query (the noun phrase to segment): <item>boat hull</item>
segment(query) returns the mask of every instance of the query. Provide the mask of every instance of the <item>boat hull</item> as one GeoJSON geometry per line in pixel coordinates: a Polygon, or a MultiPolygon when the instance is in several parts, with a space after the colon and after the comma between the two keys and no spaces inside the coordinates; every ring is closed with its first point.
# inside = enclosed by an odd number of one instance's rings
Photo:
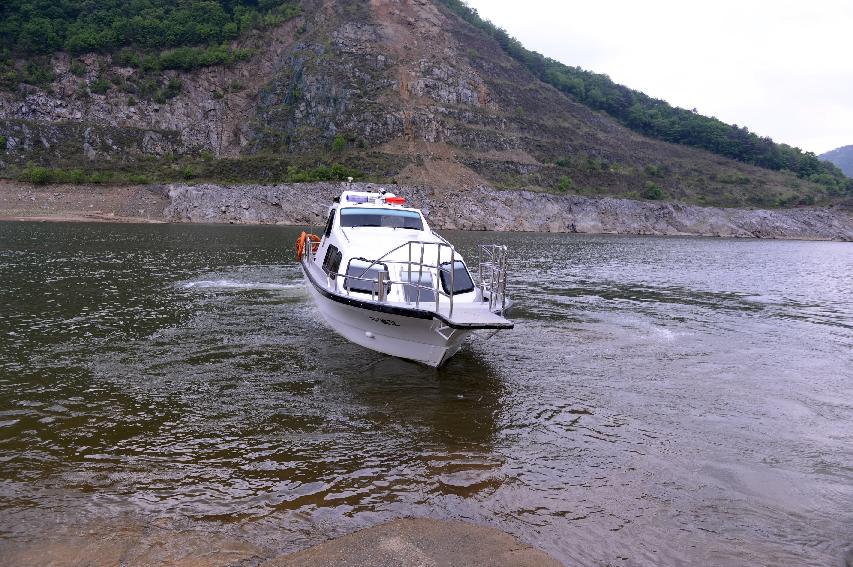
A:
{"type": "Polygon", "coordinates": [[[470,330],[449,328],[439,318],[424,317],[418,311],[411,314],[385,312],[342,302],[320,292],[302,266],[305,283],[316,306],[331,329],[348,340],[366,348],[385,354],[410,360],[438,368],[457,352],[465,338],[471,334],[470,330]]]}

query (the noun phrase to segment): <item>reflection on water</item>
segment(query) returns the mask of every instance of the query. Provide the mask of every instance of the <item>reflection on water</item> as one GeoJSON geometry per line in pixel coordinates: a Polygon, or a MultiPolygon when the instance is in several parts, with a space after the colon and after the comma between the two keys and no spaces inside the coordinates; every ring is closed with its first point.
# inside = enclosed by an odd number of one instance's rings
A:
{"type": "Polygon", "coordinates": [[[323,326],[303,289],[290,250],[298,229],[275,227],[138,226],[1,223],[0,236],[0,548],[44,555],[85,549],[107,561],[123,548],[100,543],[104,531],[117,530],[135,541],[157,542],[173,560],[202,541],[219,541],[240,560],[298,549],[383,520],[410,515],[469,520],[502,528],[570,563],[838,563],[853,542],[853,292],[853,248],[846,244],[556,235],[449,234],[471,254],[476,243],[497,239],[513,249],[514,331],[475,337],[446,367],[436,370],[377,354],[348,343],[323,326]],[[80,537],[78,526],[88,526],[89,541],[57,544],[58,537],[80,537]]]}

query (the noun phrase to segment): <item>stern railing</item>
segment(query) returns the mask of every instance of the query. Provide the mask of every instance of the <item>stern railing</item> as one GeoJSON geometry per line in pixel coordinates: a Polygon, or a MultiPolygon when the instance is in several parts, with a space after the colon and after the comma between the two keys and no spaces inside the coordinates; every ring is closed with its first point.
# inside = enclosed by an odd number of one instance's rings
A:
{"type": "Polygon", "coordinates": [[[506,291],[508,271],[508,250],[506,245],[479,245],[479,284],[484,300],[488,294],[489,310],[503,314],[506,307],[506,291]]]}

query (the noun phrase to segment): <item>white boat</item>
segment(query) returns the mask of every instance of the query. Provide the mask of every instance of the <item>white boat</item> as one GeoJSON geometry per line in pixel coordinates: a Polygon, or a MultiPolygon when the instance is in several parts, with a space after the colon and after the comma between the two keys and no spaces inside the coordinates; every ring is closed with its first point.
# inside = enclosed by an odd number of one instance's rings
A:
{"type": "Polygon", "coordinates": [[[297,243],[297,253],[307,286],[320,312],[332,329],[350,341],[379,352],[437,367],[445,362],[458,351],[464,339],[473,331],[511,329],[514,324],[503,316],[511,304],[506,295],[507,267],[507,250],[505,246],[481,244],[476,283],[463,258],[447,240],[431,230],[420,210],[405,206],[405,199],[390,193],[345,190],[331,206],[324,232],[321,236],[303,233],[297,243]]]}

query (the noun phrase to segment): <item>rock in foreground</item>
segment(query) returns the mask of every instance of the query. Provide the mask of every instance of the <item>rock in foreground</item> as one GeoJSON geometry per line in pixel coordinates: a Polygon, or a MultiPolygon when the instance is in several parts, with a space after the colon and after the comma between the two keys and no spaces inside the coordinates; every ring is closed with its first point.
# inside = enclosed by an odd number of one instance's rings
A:
{"type": "MultiPolygon", "coordinates": [[[[89,525],[46,539],[42,538],[24,545],[0,545],[0,565],[13,567],[110,567],[119,565],[134,566],[229,567],[247,565],[265,567],[355,566],[362,567],[393,566],[397,567],[478,566],[550,567],[561,565],[548,555],[520,542],[516,538],[497,529],[460,522],[428,519],[399,519],[335,539],[300,552],[280,556],[246,542],[211,533],[185,529],[165,520],[147,524],[89,525]]],[[[282,547],[290,547],[285,540],[282,547]]]]}
{"type": "Polygon", "coordinates": [[[264,563],[267,567],[324,567],[330,565],[367,567],[394,566],[406,567],[447,566],[470,566],[489,565],[495,567],[511,566],[518,567],[555,567],[561,564],[545,553],[525,545],[512,536],[496,529],[473,525],[461,522],[424,519],[401,519],[353,533],[298,553],[264,563]]]}

